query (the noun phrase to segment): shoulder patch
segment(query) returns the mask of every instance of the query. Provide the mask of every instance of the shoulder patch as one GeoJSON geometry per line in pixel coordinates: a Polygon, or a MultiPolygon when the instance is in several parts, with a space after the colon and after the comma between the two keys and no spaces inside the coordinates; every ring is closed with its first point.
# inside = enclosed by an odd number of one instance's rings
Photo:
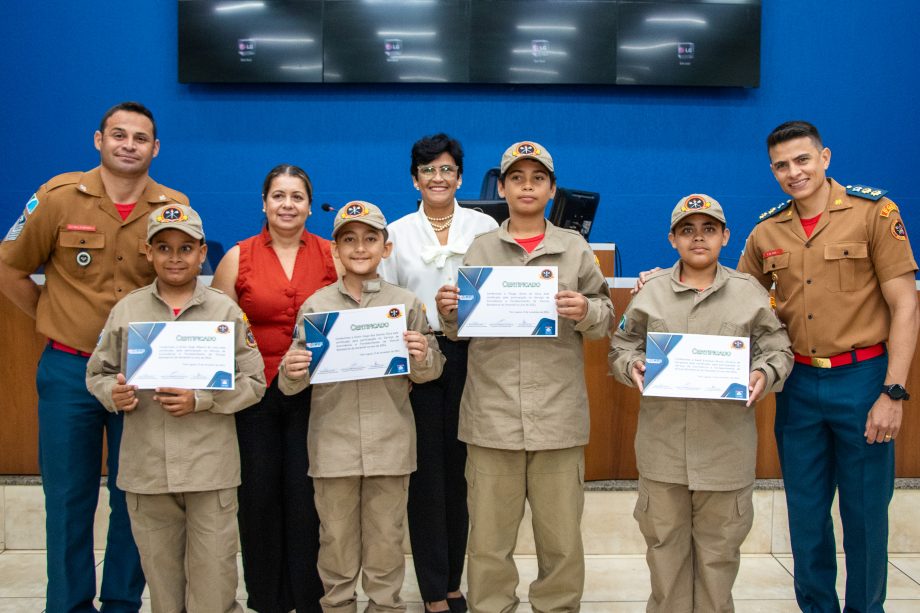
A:
{"type": "Polygon", "coordinates": [[[846,191],[848,195],[866,199],[873,201],[877,201],[887,194],[888,190],[881,189],[863,185],[862,184],[846,185],[846,191]]]}
{"type": "Polygon", "coordinates": [[[779,204],[760,214],[757,223],[759,223],[765,220],[774,216],[780,212],[788,208],[792,204],[792,200],[790,199],[779,204]]]}
{"type": "Polygon", "coordinates": [[[26,219],[25,214],[22,214],[14,223],[10,228],[7,233],[3,239],[3,241],[14,241],[18,238],[22,231],[25,225],[26,219]]]}

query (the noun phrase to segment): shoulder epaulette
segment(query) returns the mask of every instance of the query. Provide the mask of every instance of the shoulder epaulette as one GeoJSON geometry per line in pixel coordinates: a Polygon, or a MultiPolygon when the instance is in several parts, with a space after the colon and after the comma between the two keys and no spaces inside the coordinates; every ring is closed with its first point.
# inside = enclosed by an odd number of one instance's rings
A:
{"type": "Polygon", "coordinates": [[[774,216],[789,207],[793,201],[789,199],[766,211],[760,214],[757,223],[759,223],[765,220],[774,216]]]}
{"type": "Polygon", "coordinates": [[[846,185],[846,193],[849,195],[866,199],[873,201],[877,201],[887,194],[889,190],[880,189],[859,184],[854,185],[846,185]]]}
{"type": "Polygon", "coordinates": [[[49,180],[46,184],[46,189],[49,191],[65,185],[70,185],[78,183],[80,177],[85,173],[78,171],[74,172],[71,172],[58,175],[49,180]]]}

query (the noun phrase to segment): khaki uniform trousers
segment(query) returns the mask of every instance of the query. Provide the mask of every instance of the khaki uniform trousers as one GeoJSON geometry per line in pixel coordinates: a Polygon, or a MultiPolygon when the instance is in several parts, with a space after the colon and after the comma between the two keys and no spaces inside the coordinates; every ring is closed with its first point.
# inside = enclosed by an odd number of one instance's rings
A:
{"type": "Polygon", "coordinates": [[[238,580],[237,557],[238,544],[236,487],[221,490],[149,495],[125,492],[132,531],[138,548],[151,599],[151,608],[154,613],[226,613],[243,611],[236,598],[238,580]]]}
{"type": "Polygon", "coordinates": [[[640,477],[638,500],[634,515],[648,546],[646,557],[651,576],[651,594],[647,607],[648,613],[725,613],[735,611],[731,591],[740,566],[740,548],[753,524],[752,484],[742,489],[730,491],[691,491],[687,485],[653,481],[640,477]]]}
{"type": "Polygon", "coordinates": [[[520,602],[515,593],[520,578],[513,558],[519,526],[523,518],[525,498],[530,503],[538,566],[538,577],[529,587],[529,600],[535,613],[579,612],[585,573],[583,547],[580,527],[584,504],[584,447],[542,451],[504,450],[469,445],[466,473],[471,524],[468,548],[468,600],[471,613],[510,613],[516,610],[520,602]]]}
{"type": "Polygon", "coordinates": [[[324,586],[325,594],[320,603],[324,612],[354,613],[358,610],[356,588],[359,572],[362,579],[362,586],[369,599],[368,612],[406,611],[406,605],[400,596],[405,574],[405,559],[402,547],[405,531],[409,475],[395,476],[314,478],[315,502],[320,521],[320,548],[318,556],[318,571],[324,586]]]}

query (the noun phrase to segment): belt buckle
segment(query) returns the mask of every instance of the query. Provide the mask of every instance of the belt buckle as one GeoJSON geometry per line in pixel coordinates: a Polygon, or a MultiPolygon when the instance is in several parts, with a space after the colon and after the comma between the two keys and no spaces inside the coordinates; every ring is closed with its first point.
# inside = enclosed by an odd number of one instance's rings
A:
{"type": "Polygon", "coordinates": [[[831,368],[832,366],[830,358],[815,357],[810,358],[811,362],[811,366],[819,368],[831,368]]]}

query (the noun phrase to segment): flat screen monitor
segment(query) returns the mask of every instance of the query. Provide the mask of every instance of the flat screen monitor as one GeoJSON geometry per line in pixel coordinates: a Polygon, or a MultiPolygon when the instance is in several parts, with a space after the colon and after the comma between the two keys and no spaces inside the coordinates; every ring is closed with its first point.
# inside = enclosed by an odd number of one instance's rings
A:
{"type": "Polygon", "coordinates": [[[588,83],[616,83],[616,3],[612,0],[509,0],[479,1],[473,0],[470,33],[470,81],[482,83],[552,83],[565,84],[588,83]]]}
{"type": "Polygon", "coordinates": [[[619,5],[617,45],[617,70],[616,83],[620,85],[731,86],[760,87],[760,42],[761,8],[760,0],[732,0],[701,2],[636,1],[622,0],[619,5]]]}
{"type": "Polygon", "coordinates": [[[327,0],[325,4],[324,31],[324,82],[341,82],[444,83],[451,82],[467,82],[468,76],[469,0],[464,0],[327,0]]]}
{"type": "Polygon", "coordinates": [[[496,200],[458,200],[458,204],[463,207],[473,209],[490,216],[499,224],[503,223],[510,215],[507,202],[501,198],[496,200]]]}
{"type": "Polygon", "coordinates": [[[180,0],[178,4],[179,81],[184,83],[203,82],[321,82],[323,49],[322,18],[323,0],[180,0]]]}
{"type": "Polygon", "coordinates": [[[600,193],[557,187],[548,219],[558,227],[576,230],[587,240],[595,217],[600,198],[600,193]]]}

